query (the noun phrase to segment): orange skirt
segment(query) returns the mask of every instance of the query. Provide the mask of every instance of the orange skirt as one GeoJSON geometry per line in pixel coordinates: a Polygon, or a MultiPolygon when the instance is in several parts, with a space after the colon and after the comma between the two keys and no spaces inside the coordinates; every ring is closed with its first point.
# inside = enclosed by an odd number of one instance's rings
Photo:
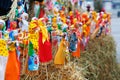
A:
{"type": "Polygon", "coordinates": [[[7,64],[6,69],[5,80],[20,80],[20,64],[17,58],[16,50],[12,51],[9,51],[9,55],[7,64]]]}
{"type": "Polygon", "coordinates": [[[75,57],[80,57],[80,41],[78,39],[77,47],[76,51],[72,53],[72,56],[75,57]]]}

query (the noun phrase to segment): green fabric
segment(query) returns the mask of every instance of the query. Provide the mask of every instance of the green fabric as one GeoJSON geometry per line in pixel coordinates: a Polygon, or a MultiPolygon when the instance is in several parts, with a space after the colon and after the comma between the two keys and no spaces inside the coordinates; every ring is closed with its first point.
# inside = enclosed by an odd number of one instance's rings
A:
{"type": "Polygon", "coordinates": [[[47,29],[49,33],[53,30],[51,29],[53,28],[49,27],[47,29]]]}
{"type": "Polygon", "coordinates": [[[17,20],[18,16],[19,18],[18,9],[16,9],[15,12],[15,16],[14,20],[17,20]]]}
{"type": "Polygon", "coordinates": [[[61,26],[63,25],[59,24],[56,24],[58,25],[58,29],[61,30],[62,30],[61,26]]]}
{"type": "Polygon", "coordinates": [[[35,18],[36,16],[38,19],[40,12],[40,6],[37,12],[37,14],[35,14],[35,18]]]}
{"type": "Polygon", "coordinates": [[[29,43],[29,49],[28,47],[29,51],[28,49],[28,55],[31,56],[34,54],[34,51],[32,42],[29,43]]]}
{"type": "Polygon", "coordinates": [[[58,5],[59,3],[60,2],[55,2],[55,5],[58,5]]]}
{"type": "Polygon", "coordinates": [[[63,28],[63,32],[67,32],[67,31],[66,27],[64,30],[63,28]]]}
{"type": "MultiPolygon", "coordinates": [[[[2,33],[5,34],[6,27],[5,23],[2,29],[2,33]]],[[[2,37],[4,40],[4,35],[2,37]]]]}
{"type": "Polygon", "coordinates": [[[4,32],[6,29],[6,25],[4,24],[2,31],[4,32]]]}

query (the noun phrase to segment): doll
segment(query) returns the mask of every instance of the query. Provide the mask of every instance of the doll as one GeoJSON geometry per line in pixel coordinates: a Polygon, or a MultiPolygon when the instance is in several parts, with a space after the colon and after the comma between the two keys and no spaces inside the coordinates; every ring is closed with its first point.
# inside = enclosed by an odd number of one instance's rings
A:
{"type": "Polygon", "coordinates": [[[52,27],[55,29],[59,28],[57,26],[57,18],[55,16],[52,20],[52,27]]]}
{"type": "Polygon", "coordinates": [[[20,76],[20,64],[19,57],[20,53],[16,53],[18,52],[17,49],[17,44],[18,43],[14,42],[17,38],[18,32],[18,30],[15,30],[17,26],[15,22],[11,22],[10,25],[10,30],[11,30],[9,34],[10,39],[11,41],[7,44],[9,44],[8,47],[9,51],[9,55],[6,69],[5,80],[12,80],[10,79],[15,80],[19,80],[20,78],[19,74],[20,76]],[[10,73],[13,72],[15,73],[10,73]]]}
{"type": "Polygon", "coordinates": [[[69,41],[69,51],[71,52],[75,52],[77,47],[77,41],[78,41],[74,28],[70,34],[69,41]]]}
{"type": "Polygon", "coordinates": [[[70,20],[71,24],[73,24],[73,22],[74,16],[72,11],[69,12],[70,20]]]}
{"type": "Polygon", "coordinates": [[[29,30],[30,34],[29,35],[29,39],[33,44],[34,50],[36,47],[37,51],[37,52],[39,56],[39,60],[41,64],[46,64],[50,62],[51,62],[52,58],[52,47],[50,42],[50,38],[48,37],[48,33],[46,25],[44,23],[44,18],[40,18],[42,19],[32,20],[30,23],[29,30]],[[36,33],[36,37],[37,38],[31,39],[35,36],[34,34],[35,34],[36,31],[36,33]],[[34,35],[34,36],[31,36],[33,35],[34,35]]]}
{"type": "Polygon", "coordinates": [[[50,63],[52,59],[52,47],[50,41],[50,39],[48,35],[49,35],[47,29],[47,28],[43,21],[41,20],[43,19],[39,19],[38,22],[39,25],[38,26],[40,30],[39,33],[39,37],[38,42],[39,48],[38,53],[41,64],[44,64],[42,65],[50,63]]]}
{"type": "Polygon", "coordinates": [[[72,56],[78,58],[80,57],[80,49],[81,45],[80,47],[81,34],[80,33],[78,23],[76,26],[76,32],[75,30],[77,38],[78,39],[77,44],[77,48],[75,52],[72,52],[72,56]]]}
{"type": "Polygon", "coordinates": [[[28,18],[28,14],[27,13],[23,13],[18,20],[19,20],[19,27],[20,27],[22,31],[27,32],[28,32],[28,20],[27,22],[28,18]]]}
{"type": "Polygon", "coordinates": [[[9,53],[8,54],[7,44],[5,40],[4,39],[3,32],[4,34],[5,26],[5,22],[2,20],[0,20],[0,37],[1,35],[0,40],[0,46],[3,46],[1,47],[0,48],[0,78],[1,80],[5,80],[5,72],[8,59],[9,53]]]}
{"type": "Polygon", "coordinates": [[[18,17],[19,18],[23,12],[25,12],[23,4],[21,1],[18,1],[17,4],[17,8],[16,12],[18,12],[17,18],[18,17]]]}
{"type": "Polygon", "coordinates": [[[97,20],[97,12],[93,11],[92,10],[91,17],[92,19],[91,20],[90,31],[91,35],[95,29],[95,27],[97,20]]]}
{"type": "Polygon", "coordinates": [[[34,16],[38,18],[40,11],[40,5],[39,1],[36,0],[34,6],[34,16]]]}
{"type": "Polygon", "coordinates": [[[54,59],[54,64],[59,65],[64,65],[65,63],[65,52],[67,48],[65,37],[64,35],[63,38],[62,38],[57,52],[54,59]]]}

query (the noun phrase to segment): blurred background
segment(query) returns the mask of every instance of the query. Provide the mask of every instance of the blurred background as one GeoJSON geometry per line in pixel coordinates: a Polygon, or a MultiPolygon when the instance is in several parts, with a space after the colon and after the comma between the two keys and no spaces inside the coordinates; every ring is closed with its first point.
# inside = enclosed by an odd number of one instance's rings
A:
{"type": "Polygon", "coordinates": [[[117,56],[116,54],[118,63],[120,63],[120,0],[84,0],[82,7],[84,9],[86,9],[86,7],[88,4],[92,7],[91,8],[96,10],[97,8],[98,10],[103,7],[106,11],[111,13],[111,19],[112,17],[111,22],[112,33],[111,33],[113,36],[115,40],[117,49],[117,56]]]}

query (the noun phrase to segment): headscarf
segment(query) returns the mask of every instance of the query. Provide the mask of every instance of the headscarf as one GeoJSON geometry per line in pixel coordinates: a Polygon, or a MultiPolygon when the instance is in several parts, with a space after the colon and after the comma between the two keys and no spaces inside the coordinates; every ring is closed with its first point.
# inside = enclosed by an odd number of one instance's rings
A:
{"type": "Polygon", "coordinates": [[[17,22],[16,21],[12,21],[11,23],[10,21],[10,31],[16,29],[17,25],[17,22]]]}
{"type": "Polygon", "coordinates": [[[18,6],[22,6],[22,2],[20,1],[18,1],[17,4],[18,6]]]}
{"type": "Polygon", "coordinates": [[[5,23],[5,21],[0,19],[0,24],[4,24],[3,25],[2,31],[4,32],[6,28],[5,23]]]}
{"type": "Polygon", "coordinates": [[[28,14],[24,12],[21,16],[22,19],[24,20],[28,20],[26,19],[25,18],[27,17],[28,19],[28,15],[28,14]]]}

